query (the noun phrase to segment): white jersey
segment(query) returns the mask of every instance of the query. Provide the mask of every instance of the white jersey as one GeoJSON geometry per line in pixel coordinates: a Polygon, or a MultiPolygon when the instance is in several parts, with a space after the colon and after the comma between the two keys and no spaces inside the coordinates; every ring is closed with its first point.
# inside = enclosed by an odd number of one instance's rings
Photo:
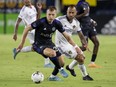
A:
{"type": "MultiPolygon", "coordinates": [[[[71,36],[73,32],[81,31],[80,25],[79,21],[75,18],[73,19],[72,23],[68,23],[70,22],[68,21],[66,15],[62,16],[59,17],[55,19],[57,19],[62,23],[63,27],[67,33],[71,36]]],[[[56,31],[55,41],[56,45],[63,44],[69,43],[68,42],[64,36],[58,31],[56,31]]]]}
{"type": "Polygon", "coordinates": [[[36,20],[37,18],[37,13],[36,9],[32,4],[31,8],[24,5],[22,8],[18,17],[21,18],[25,25],[26,26],[30,24],[36,20]]]}
{"type": "MultiPolygon", "coordinates": [[[[75,49],[66,39],[59,31],[56,31],[55,42],[56,46],[60,49],[59,50],[61,53],[66,55],[68,59],[69,58],[76,58],[77,54],[78,55],[75,49]]],[[[80,24],[76,18],[73,19],[72,23],[69,23],[68,19],[67,19],[66,15],[62,16],[61,16],[57,18],[62,24],[66,32],[67,32],[71,37],[73,32],[81,31],[80,24]]]]}
{"type": "MultiPolygon", "coordinates": [[[[36,21],[37,17],[37,13],[36,9],[33,5],[30,7],[28,7],[24,5],[22,8],[18,17],[21,18],[25,25],[25,27],[35,21],[36,21]]],[[[35,43],[34,42],[35,30],[31,30],[31,32],[30,30],[27,36],[31,44],[35,43]]]]}

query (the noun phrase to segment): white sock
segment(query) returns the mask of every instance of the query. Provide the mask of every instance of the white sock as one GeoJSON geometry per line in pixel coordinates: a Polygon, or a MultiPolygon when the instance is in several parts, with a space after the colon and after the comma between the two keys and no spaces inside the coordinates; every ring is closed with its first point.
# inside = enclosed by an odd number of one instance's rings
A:
{"type": "Polygon", "coordinates": [[[65,68],[62,67],[58,70],[60,71],[65,68]]]}
{"type": "Polygon", "coordinates": [[[48,58],[44,58],[45,60],[45,65],[50,63],[50,59],[48,58]]]}
{"type": "Polygon", "coordinates": [[[32,46],[25,46],[27,47],[23,47],[21,50],[21,52],[31,52],[32,50],[32,46]]]}
{"type": "Polygon", "coordinates": [[[85,65],[83,64],[79,64],[78,66],[81,71],[83,77],[85,77],[87,74],[88,76],[85,65]]]}
{"type": "Polygon", "coordinates": [[[69,68],[72,69],[79,63],[75,60],[74,60],[69,64],[69,68]]]}
{"type": "Polygon", "coordinates": [[[95,64],[95,63],[91,61],[91,64],[95,64]]]}
{"type": "Polygon", "coordinates": [[[55,75],[51,74],[50,76],[51,78],[56,77],[55,75]]]}

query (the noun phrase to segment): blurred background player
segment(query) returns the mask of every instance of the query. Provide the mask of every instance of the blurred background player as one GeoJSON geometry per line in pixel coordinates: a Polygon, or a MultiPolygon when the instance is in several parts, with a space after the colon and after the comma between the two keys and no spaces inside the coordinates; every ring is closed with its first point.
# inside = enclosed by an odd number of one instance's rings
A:
{"type": "MultiPolygon", "coordinates": [[[[97,27],[97,24],[94,20],[90,18],[89,14],[90,10],[89,4],[84,0],[80,0],[77,4],[76,6],[77,12],[76,18],[79,20],[81,27],[83,33],[88,43],[88,38],[91,40],[94,45],[91,59],[91,63],[87,66],[94,68],[98,68],[101,66],[96,65],[95,62],[98,52],[99,46],[99,41],[97,37],[97,32],[95,28],[96,25],[97,27]]],[[[83,43],[81,48],[83,52],[84,51],[87,49],[83,46],[83,43]]]]}
{"type": "MultiPolygon", "coordinates": [[[[19,25],[21,21],[23,21],[25,25],[25,27],[33,22],[39,18],[40,18],[41,11],[42,5],[39,3],[37,3],[36,7],[37,5],[37,11],[36,8],[32,5],[31,0],[23,0],[24,4],[24,6],[22,8],[18,17],[15,25],[13,38],[16,42],[17,38],[17,34],[19,25]]],[[[30,42],[31,45],[32,43],[33,45],[34,41],[35,30],[32,30],[31,32],[30,30],[27,36],[30,42]]],[[[25,46],[27,47],[23,47],[20,51],[21,52],[28,52],[33,51],[32,46],[25,46]]],[[[45,63],[44,67],[55,67],[49,62],[49,58],[45,58],[45,63]]],[[[16,48],[13,49],[14,59],[15,59],[17,54],[20,53],[16,51],[16,48]]]]}
{"type": "MultiPolygon", "coordinates": [[[[76,76],[76,73],[75,73],[73,68],[78,64],[78,66],[81,71],[83,78],[83,80],[87,80],[91,81],[94,79],[92,78],[88,75],[88,74],[86,70],[86,68],[84,64],[84,58],[85,58],[83,53],[81,49],[77,46],[76,46],[78,49],[78,51],[76,51],[75,47],[72,46],[58,30],[56,31],[55,42],[57,47],[58,47],[62,54],[64,54],[69,58],[74,59],[72,63],[71,61],[71,64],[67,65],[66,68],[66,69],[70,71],[70,73],[74,76],[76,76]]],[[[74,5],[70,5],[72,6],[69,6],[67,10],[67,14],[63,16],[58,17],[57,19],[62,23],[63,27],[67,33],[68,33],[71,37],[73,32],[77,32],[79,36],[81,41],[86,49],[87,45],[87,43],[86,39],[85,39],[80,27],[80,23],[79,22],[75,17],[77,13],[76,9],[74,5]]],[[[60,61],[61,66],[64,66],[64,61],[63,57],[60,57],[59,61],[60,61]]]]}

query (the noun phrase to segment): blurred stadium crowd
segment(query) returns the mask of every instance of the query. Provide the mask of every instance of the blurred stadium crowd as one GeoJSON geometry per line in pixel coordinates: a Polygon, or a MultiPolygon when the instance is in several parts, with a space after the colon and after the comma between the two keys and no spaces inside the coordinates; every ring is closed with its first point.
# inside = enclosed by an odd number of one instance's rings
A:
{"type": "MultiPolygon", "coordinates": [[[[116,0],[86,0],[90,5],[91,8],[90,15],[93,19],[97,21],[98,25],[96,28],[99,34],[116,34],[116,0]]],[[[53,5],[55,5],[57,8],[59,13],[65,14],[67,12],[65,12],[68,6],[72,4],[76,4],[79,0],[32,0],[33,4],[36,4],[38,2],[42,3],[43,7],[42,11],[43,13],[45,12],[47,7],[53,5]]],[[[22,0],[0,0],[0,13],[5,13],[3,14],[10,13],[19,13],[20,10],[23,5],[23,4],[22,0]]]]}

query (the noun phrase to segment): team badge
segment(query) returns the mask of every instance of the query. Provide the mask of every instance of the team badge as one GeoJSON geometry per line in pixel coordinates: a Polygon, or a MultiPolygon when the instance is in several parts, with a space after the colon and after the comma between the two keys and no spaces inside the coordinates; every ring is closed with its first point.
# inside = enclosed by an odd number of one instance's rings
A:
{"type": "Polygon", "coordinates": [[[77,27],[74,25],[73,28],[74,29],[77,27]]]}
{"type": "Polygon", "coordinates": [[[72,51],[68,51],[69,54],[72,54],[72,51]]]}

